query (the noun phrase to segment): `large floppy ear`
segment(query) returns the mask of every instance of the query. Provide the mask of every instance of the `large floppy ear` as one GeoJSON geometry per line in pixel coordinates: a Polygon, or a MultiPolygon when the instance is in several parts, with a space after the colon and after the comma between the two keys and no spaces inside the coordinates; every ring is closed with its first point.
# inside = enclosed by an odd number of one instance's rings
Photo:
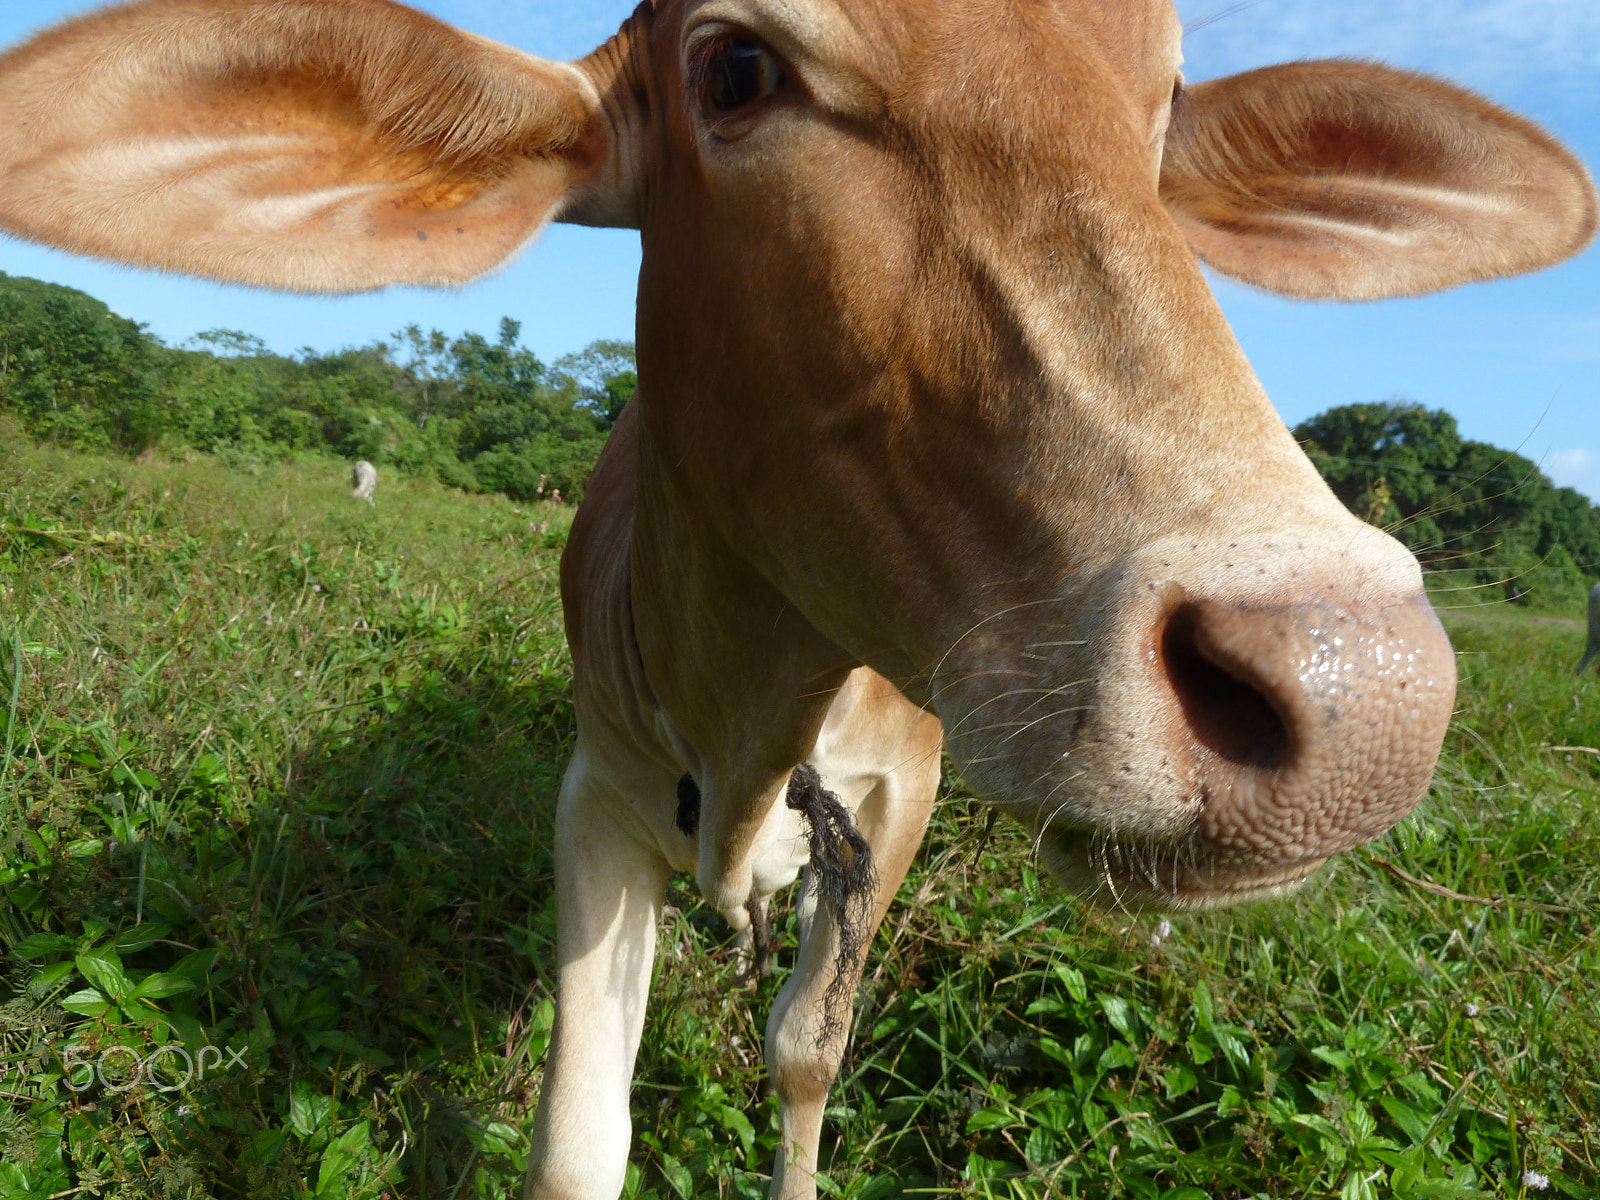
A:
{"type": "Polygon", "coordinates": [[[1367,299],[1412,294],[1543,268],[1578,252],[1596,232],[1596,190],[1586,170],[1566,149],[1532,124],[1446,82],[1369,63],[1331,60],[1266,68],[1185,88],[1176,99],[1160,177],[1161,197],[1200,258],[1225,275],[1280,293],[1309,298],[1367,299]]]}
{"type": "Polygon", "coordinates": [[[551,218],[626,224],[633,207],[597,86],[590,70],[538,59],[466,34],[389,0],[144,0],[65,23],[0,56],[0,230],[99,257],[226,280],[303,291],[357,291],[397,284],[461,284],[505,261],[551,218]]]}

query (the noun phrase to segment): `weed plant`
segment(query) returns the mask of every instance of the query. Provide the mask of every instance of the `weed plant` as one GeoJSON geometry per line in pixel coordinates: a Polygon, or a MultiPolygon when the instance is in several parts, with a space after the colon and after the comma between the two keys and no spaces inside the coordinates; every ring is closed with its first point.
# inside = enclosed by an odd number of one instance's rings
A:
{"type": "MultiPolygon", "coordinates": [[[[243,478],[211,462],[130,464],[27,448],[13,437],[0,454],[0,1197],[496,1197],[517,1195],[552,1010],[551,811],[574,726],[555,580],[568,512],[385,478],[374,507],[349,500],[341,466],[310,461],[243,478]]],[[[1600,831],[1600,680],[1571,674],[1582,645],[1577,623],[1479,608],[1454,594],[1440,597],[1464,667],[1460,710],[1428,801],[1383,842],[1347,857],[1305,894],[1240,913],[1159,918],[1089,910],[1038,878],[1022,832],[990,821],[953,774],[924,850],[876,944],[825,1139],[823,1191],[866,1200],[895,1196],[1223,1198],[1595,1196],[1600,1185],[1600,831]]],[[[728,931],[680,879],[671,893],[635,1092],[630,1197],[761,1196],[777,1141],[774,1106],[761,1087],[761,1026],[783,972],[753,993],[738,988],[728,931]]]]}

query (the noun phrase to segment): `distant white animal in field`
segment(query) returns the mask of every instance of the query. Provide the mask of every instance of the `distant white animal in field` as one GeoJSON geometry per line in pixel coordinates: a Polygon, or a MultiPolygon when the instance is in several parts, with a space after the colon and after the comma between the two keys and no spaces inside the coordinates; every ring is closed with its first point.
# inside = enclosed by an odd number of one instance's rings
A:
{"type": "Polygon", "coordinates": [[[1588,600],[1588,630],[1586,647],[1582,659],[1575,670],[1581,674],[1600,653],[1600,583],[1596,583],[1590,590],[1588,600]]]}
{"type": "Polygon", "coordinates": [[[352,498],[372,504],[378,477],[376,469],[370,462],[362,460],[355,463],[352,474],[352,498]]]}

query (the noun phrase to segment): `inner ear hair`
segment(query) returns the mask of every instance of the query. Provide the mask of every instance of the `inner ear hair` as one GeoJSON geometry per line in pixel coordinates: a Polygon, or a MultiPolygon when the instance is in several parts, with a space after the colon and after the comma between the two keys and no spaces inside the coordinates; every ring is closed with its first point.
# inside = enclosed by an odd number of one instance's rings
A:
{"type": "Polygon", "coordinates": [[[1366,62],[1331,60],[1273,67],[1185,87],[1173,114],[1162,167],[1161,195],[1199,256],[1227,275],[1290,295],[1354,299],[1417,293],[1538,269],[1573,255],[1593,238],[1596,225],[1596,192],[1586,170],[1561,144],[1530,122],[1448,82],[1366,62]]]}

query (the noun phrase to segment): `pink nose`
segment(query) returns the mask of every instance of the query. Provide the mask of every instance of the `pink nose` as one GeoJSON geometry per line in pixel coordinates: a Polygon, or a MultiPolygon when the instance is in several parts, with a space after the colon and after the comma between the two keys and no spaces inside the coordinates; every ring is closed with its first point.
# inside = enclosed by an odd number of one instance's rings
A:
{"type": "Polygon", "coordinates": [[[1366,610],[1327,603],[1272,607],[1186,597],[1167,613],[1156,650],[1164,670],[1177,770],[1200,800],[1196,832],[1220,864],[1268,866],[1326,858],[1381,835],[1407,814],[1426,791],[1452,710],[1456,683],[1455,661],[1448,639],[1424,597],[1366,610]]]}

